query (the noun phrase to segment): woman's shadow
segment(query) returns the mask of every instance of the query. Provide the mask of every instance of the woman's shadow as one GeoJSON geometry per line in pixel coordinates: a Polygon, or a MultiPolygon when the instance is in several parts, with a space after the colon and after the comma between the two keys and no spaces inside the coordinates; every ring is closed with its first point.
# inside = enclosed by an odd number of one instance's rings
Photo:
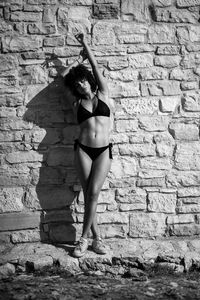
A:
{"type": "MultiPolygon", "coordinates": [[[[64,88],[63,78],[58,75],[53,79],[51,83],[32,97],[33,91],[36,87],[35,85],[27,87],[28,91],[26,111],[23,117],[24,121],[34,124],[32,130],[27,133],[30,144],[32,156],[34,162],[31,168],[31,176],[32,180],[31,184],[27,189],[25,197],[25,205],[32,210],[41,210],[40,227],[40,241],[48,243],[73,243],[76,239],[76,234],[74,208],[74,200],[79,191],[79,182],[73,164],[73,142],[78,133],[78,130],[74,116],[69,104],[69,98],[73,95],[64,88]]],[[[54,56],[46,60],[43,66],[44,68],[51,61],[57,74],[62,71],[62,62],[54,56]]]]}

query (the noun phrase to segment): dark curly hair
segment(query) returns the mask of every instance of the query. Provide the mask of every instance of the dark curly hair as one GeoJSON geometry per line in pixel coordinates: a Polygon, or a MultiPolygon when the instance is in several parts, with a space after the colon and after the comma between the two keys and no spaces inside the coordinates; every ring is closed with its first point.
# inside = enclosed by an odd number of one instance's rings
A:
{"type": "Polygon", "coordinates": [[[69,87],[71,91],[77,98],[81,98],[82,96],[77,90],[75,86],[75,82],[79,80],[87,79],[91,87],[92,92],[95,92],[97,88],[97,84],[95,79],[92,73],[87,67],[82,64],[81,64],[76,67],[73,67],[70,71],[64,78],[64,82],[65,86],[69,87]]]}

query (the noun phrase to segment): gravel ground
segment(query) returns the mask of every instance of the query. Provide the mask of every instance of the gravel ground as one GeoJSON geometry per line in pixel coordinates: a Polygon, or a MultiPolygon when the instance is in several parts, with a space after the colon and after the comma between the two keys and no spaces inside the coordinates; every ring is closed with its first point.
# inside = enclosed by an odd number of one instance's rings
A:
{"type": "Polygon", "coordinates": [[[75,299],[97,299],[114,300],[137,299],[152,299],[156,300],[169,299],[182,299],[193,300],[200,299],[200,273],[195,272],[184,274],[166,274],[137,272],[129,273],[128,272],[124,278],[112,275],[103,275],[97,272],[96,273],[80,274],[73,276],[65,272],[59,272],[50,273],[46,272],[42,273],[26,274],[17,275],[11,278],[5,279],[0,282],[0,299],[5,300],[23,300],[27,299],[32,300],[49,299],[47,300],[56,299],[62,300],[75,299]]]}

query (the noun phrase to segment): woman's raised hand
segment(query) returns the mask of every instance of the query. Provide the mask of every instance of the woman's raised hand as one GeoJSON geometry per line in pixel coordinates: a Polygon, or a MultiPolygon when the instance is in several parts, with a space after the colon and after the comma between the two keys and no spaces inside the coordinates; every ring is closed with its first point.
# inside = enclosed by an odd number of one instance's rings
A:
{"type": "Polygon", "coordinates": [[[80,51],[79,57],[81,57],[82,61],[85,61],[87,58],[87,51],[86,53],[85,49],[84,49],[80,51]]]}
{"type": "Polygon", "coordinates": [[[86,41],[85,37],[83,33],[79,33],[75,35],[75,37],[79,43],[81,43],[83,46],[86,41]]]}

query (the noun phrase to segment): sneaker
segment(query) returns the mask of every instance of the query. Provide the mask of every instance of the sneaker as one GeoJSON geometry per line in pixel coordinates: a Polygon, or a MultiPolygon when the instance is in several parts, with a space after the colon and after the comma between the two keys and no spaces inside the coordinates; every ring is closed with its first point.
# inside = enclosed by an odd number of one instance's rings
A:
{"type": "Polygon", "coordinates": [[[81,237],[78,243],[73,252],[73,256],[78,258],[83,256],[85,253],[88,247],[88,243],[87,239],[86,239],[82,237],[81,237]]]}
{"type": "Polygon", "coordinates": [[[108,248],[106,246],[103,242],[101,238],[99,237],[97,238],[95,238],[92,243],[92,248],[94,252],[98,254],[102,254],[102,255],[107,253],[108,252],[108,248]]]}

